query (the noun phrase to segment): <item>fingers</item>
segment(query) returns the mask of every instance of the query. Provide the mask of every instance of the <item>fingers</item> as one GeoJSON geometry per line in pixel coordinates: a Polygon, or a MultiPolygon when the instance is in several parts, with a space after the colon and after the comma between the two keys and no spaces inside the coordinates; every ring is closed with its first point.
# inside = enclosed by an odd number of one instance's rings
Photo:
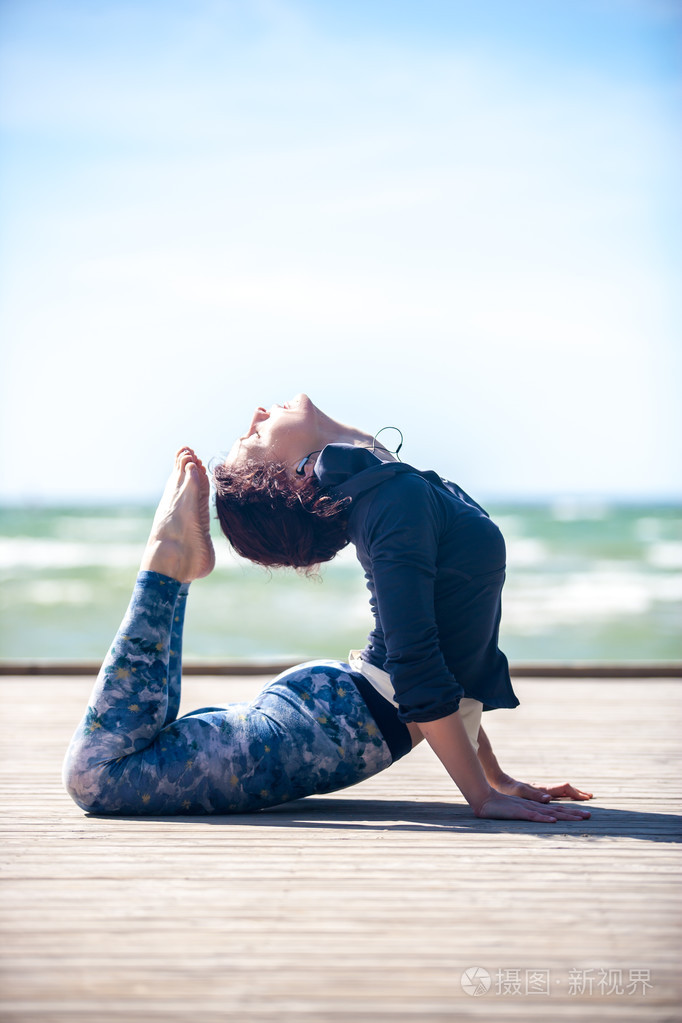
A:
{"type": "Polygon", "coordinates": [[[545,788],[532,786],[531,785],[521,784],[518,788],[517,795],[523,798],[539,802],[546,803],[550,801],[551,797],[550,793],[545,788]]]}
{"type": "Polygon", "coordinates": [[[523,805],[519,808],[518,819],[548,823],[557,823],[558,817],[554,807],[541,808],[534,804],[529,805],[529,801],[523,800],[519,800],[523,805]]]}
{"type": "Polygon", "coordinates": [[[587,800],[593,798],[593,794],[588,792],[583,792],[567,782],[559,785],[549,786],[545,789],[553,799],[560,798],[566,798],[578,801],[587,800]]]}
{"type": "MultiPolygon", "coordinates": [[[[543,811],[558,820],[581,820],[588,819],[591,815],[589,811],[575,807],[554,804],[549,806],[543,811]]],[[[533,809],[538,812],[536,808],[532,806],[532,801],[528,800],[524,802],[531,804],[528,809],[533,809]]]]}
{"type": "Polygon", "coordinates": [[[476,812],[477,816],[488,818],[525,820],[546,823],[555,823],[559,821],[582,821],[590,817],[589,811],[577,808],[558,805],[545,806],[541,807],[535,801],[519,797],[502,795],[495,792],[476,812]]]}
{"type": "Polygon", "coordinates": [[[536,811],[537,812],[529,812],[523,819],[540,822],[553,823],[557,823],[557,817],[548,814],[544,814],[536,811]]]}
{"type": "Polygon", "coordinates": [[[525,784],[509,778],[508,782],[499,784],[498,790],[505,794],[542,803],[546,803],[554,799],[570,799],[576,801],[583,801],[593,798],[593,794],[579,789],[567,782],[550,786],[525,784]]]}

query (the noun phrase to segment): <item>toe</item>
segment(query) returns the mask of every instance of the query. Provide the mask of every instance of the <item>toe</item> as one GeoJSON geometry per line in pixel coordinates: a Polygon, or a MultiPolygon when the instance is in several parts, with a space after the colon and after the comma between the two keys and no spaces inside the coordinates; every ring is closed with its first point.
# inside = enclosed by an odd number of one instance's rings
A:
{"type": "Polygon", "coordinates": [[[196,456],[191,448],[186,447],[178,450],[176,457],[176,466],[179,470],[183,470],[187,465],[189,463],[196,463],[196,456]]]}

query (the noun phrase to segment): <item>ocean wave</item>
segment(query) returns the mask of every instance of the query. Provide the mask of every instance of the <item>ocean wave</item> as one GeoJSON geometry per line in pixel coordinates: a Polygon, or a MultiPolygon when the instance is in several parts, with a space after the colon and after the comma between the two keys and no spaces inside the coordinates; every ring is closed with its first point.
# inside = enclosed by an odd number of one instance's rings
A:
{"type": "MultiPolygon", "coordinates": [[[[9,572],[19,571],[23,569],[42,570],[96,568],[124,568],[134,569],[139,565],[144,549],[144,540],[136,543],[124,543],[73,541],[50,538],[15,537],[0,537],[0,569],[9,572]]],[[[217,569],[224,572],[247,571],[261,571],[235,554],[223,537],[214,537],[217,569]]],[[[325,567],[325,571],[347,571],[350,565],[358,565],[351,547],[338,554],[334,566],[325,567]]]]}
{"type": "Polygon", "coordinates": [[[524,634],[539,633],[561,625],[576,625],[643,616],[650,612],[656,603],[675,603],[682,600],[682,576],[647,574],[642,572],[603,568],[593,571],[547,577],[518,576],[508,581],[503,602],[503,619],[506,629],[524,634]]]}
{"type": "Polygon", "coordinates": [[[538,565],[542,564],[548,561],[550,554],[548,546],[541,541],[531,538],[507,538],[506,542],[507,558],[508,565],[514,569],[538,565]]]}
{"type": "Polygon", "coordinates": [[[14,538],[0,538],[0,570],[12,570],[29,568],[46,570],[91,567],[126,567],[139,563],[144,546],[143,544],[98,544],[83,542],[66,542],[54,539],[18,537],[14,538]]]}
{"type": "Polygon", "coordinates": [[[657,568],[668,569],[682,568],[682,541],[661,541],[650,545],[646,552],[646,559],[649,564],[657,568]]]}
{"type": "Polygon", "coordinates": [[[115,541],[133,541],[139,538],[145,539],[152,520],[151,515],[142,516],[133,514],[123,515],[67,515],[63,514],[54,520],[53,527],[54,536],[60,540],[68,541],[104,543],[115,541]]]}
{"type": "Polygon", "coordinates": [[[551,502],[550,509],[552,516],[556,521],[567,522],[585,520],[596,521],[605,519],[611,510],[607,503],[583,498],[575,498],[565,497],[551,502]]]}
{"type": "Polygon", "coordinates": [[[78,605],[87,604],[95,601],[97,597],[97,587],[79,580],[38,580],[25,586],[22,595],[25,601],[38,605],[78,605]]]}

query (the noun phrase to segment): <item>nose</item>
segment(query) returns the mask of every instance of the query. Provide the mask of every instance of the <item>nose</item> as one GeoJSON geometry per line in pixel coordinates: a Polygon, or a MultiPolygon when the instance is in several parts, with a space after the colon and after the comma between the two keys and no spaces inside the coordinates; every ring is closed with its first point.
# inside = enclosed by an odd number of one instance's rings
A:
{"type": "Polygon", "coordinates": [[[257,424],[269,418],[269,413],[262,407],[258,407],[255,411],[247,432],[241,439],[242,441],[252,435],[257,424]]]}

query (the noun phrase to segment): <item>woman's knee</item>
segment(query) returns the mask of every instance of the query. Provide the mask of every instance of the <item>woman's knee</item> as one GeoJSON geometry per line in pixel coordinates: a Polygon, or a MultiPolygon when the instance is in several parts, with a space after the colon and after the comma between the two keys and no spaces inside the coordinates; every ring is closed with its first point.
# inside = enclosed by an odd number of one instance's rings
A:
{"type": "Polygon", "coordinates": [[[94,812],[102,807],[102,798],[105,786],[106,765],[101,763],[97,764],[88,764],[78,750],[70,749],[65,758],[62,770],[62,781],[67,792],[78,806],[86,812],[94,812]]]}

